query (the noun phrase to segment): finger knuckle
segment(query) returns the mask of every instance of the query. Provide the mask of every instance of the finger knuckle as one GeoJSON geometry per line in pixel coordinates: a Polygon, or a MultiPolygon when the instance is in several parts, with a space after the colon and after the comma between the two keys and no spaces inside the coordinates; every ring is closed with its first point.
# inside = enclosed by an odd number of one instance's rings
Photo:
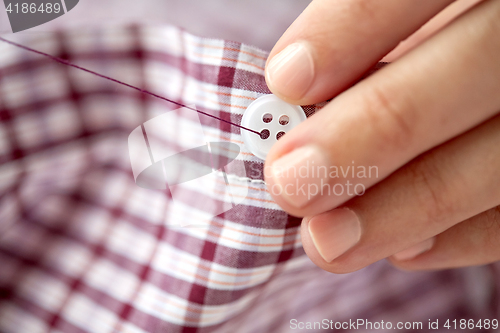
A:
{"type": "Polygon", "coordinates": [[[408,166],[407,170],[410,179],[408,183],[411,184],[415,199],[415,204],[419,206],[425,223],[428,225],[441,224],[449,218],[454,212],[456,208],[449,192],[449,186],[446,181],[442,170],[436,160],[435,155],[430,153],[418,158],[408,166]]]}
{"type": "Polygon", "coordinates": [[[380,143],[382,151],[391,150],[406,150],[412,143],[415,137],[414,125],[416,124],[416,111],[413,103],[409,97],[398,95],[390,89],[385,89],[379,86],[373,85],[364,94],[363,105],[368,124],[372,129],[378,142],[380,143]]]}
{"type": "MultiPolygon", "coordinates": [[[[500,206],[491,209],[487,211],[486,212],[486,223],[483,224],[483,229],[488,231],[489,234],[496,234],[500,237],[500,206]]],[[[477,224],[480,225],[482,224],[477,224]]]]}
{"type": "Polygon", "coordinates": [[[354,13],[358,17],[376,17],[377,14],[381,14],[377,7],[377,3],[370,1],[355,1],[347,0],[343,2],[343,6],[348,13],[354,13]]]}
{"type": "Polygon", "coordinates": [[[494,258],[494,260],[500,260],[500,247],[497,246],[500,240],[500,206],[497,206],[481,214],[473,220],[474,222],[471,226],[476,230],[472,233],[474,234],[476,233],[483,236],[480,239],[480,245],[485,252],[485,256],[489,258],[494,258]]]}
{"type": "MultiPolygon", "coordinates": [[[[491,230],[490,235],[491,248],[496,249],[496,254],[500,256],[500,248],[498,244],[500,240],[500,206],[498,206],[493,209],[492,210],[492,226],[491,230]]],[[[500,259],[500,257],[497,257],[497,260],[500,259]]]]}
{"type": "Polygon", "coordinates": [[[495,222],[495,226],[498,227],[500,227],[500,206],[497,206],[491,210],[493,215],[493,222],[495,222]]]}

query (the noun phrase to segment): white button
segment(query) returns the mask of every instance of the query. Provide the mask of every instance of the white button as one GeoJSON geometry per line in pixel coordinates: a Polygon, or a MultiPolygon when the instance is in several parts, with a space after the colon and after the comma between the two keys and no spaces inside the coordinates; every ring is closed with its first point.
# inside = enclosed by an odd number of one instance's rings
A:
{"type": "Polygon", "coordinates": [[[242,118],[241,125],[261,133],[261,136],[249,131],[242,130],[242,135],[245,146],[256,156],[264,160],[272,146],[280,137],[288,132],[306,119],[306,115],[300,106],[290,104],[278,98],[277,96],[271,94],[260,97],[251,103],[245,111],[242,118]]]}

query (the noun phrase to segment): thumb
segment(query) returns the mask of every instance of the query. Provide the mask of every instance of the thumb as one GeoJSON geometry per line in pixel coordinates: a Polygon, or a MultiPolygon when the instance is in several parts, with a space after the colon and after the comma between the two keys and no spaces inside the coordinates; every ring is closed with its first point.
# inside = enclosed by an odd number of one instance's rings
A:
{"type": "Polygon", "coordinates": [[[411,1],[392,0],[378,1],[354,0],[314,0],[287,30],[272,50],[266,65],[266,81],[271,91],[282,99],[295,104],[312,104],[329,99],[344,90],[385,55],[427,21],[449,4],[453,0],[433,0],[411,1]]]}

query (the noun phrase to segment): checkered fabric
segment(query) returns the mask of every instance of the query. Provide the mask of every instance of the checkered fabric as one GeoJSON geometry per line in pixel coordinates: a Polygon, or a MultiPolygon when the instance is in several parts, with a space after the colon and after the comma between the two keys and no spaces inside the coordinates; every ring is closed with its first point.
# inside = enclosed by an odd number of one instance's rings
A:
{"type": "MultiPolygon", "coordinates": [[[[167,190],[143,189],[135,184],[127,147],[127,136],[145,121],[179,107],[6,44],[0,45],[0,331],[29,333],[46,332],[291,332],[291,319],[304,322],[321,320],[422,321],[425,328],[429,320],[499,318],[500,265],[493,265],[448,271],[408,273],[395,270],[385,260],[348,275],[335,275],[322,271],[310,262],[302,249],[299,234],[300,219],[287,215],[271,198],[262,179],[263,162],[251,154],[242,142],[239,128],[209,117],[200,116],[204,134],[214,141],[235,143],[242,149],[237,159],[245,168],[246,174],[228,174],[234,185],[248,187],[248,194],[242,204],[209,220],[206,225],[195,225],[197,206],[203,198],[217,198],[217,193],[194,193],[191,202],[174,202],[167,190]],[[195,226],[180,227],[182,221],[195,226]]],[[[256,98],[269,92],[263,76],[267,52],[240,43],[196,37],[174,27],[122,27],[95,31],[73,31],[5,36],[10,39],[153,92],[238,124],[246,107],[256,98]]],[[[322,105],[303,107],[309,116],[320,109],[322,105]]]]}

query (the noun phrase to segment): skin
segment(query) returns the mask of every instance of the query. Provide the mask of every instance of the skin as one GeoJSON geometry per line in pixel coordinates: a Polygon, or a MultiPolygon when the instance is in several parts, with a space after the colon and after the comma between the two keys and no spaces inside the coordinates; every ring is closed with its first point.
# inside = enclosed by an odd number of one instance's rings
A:
{"type": "MultiPolygon", "coordinates": [[[[324,108],[292,130],[278,141],[267,156],[265,168],[269,169],[282,156],[306,145],[318,147],[329,165],[348,166],[354,161],[358,165],[379,167],[379,178],[359,179],[368,189],[362,196],[347,196],[324,195],[315,197],[299,208],[285,198],[270,191],[277,203],[290,214],[304,217],[301,230],[304,249],[313,262],[326,271],[344,273],[355,271],[386,257],[393,265],[406,270],[428,270],[486,264],[500,260],[500,37],[500,1],[402,0],[369,1],[361,0],[314,0],[289,28],[274,47],[267,62],[293,42],[302,42],[308,46],[314,65],[314,78],[306,93],[297,97],[287,91],[287,87],[275,84],[267,66],[266,80],[272,92],[290,103],[302,105],[316,103],[333,98],[324,108]],[[339,207],[348,208],[358,216],[362,232],[358,242],[331,262],[325,261],[315,246],[307,227],[312,217],[321,216],[327,219],[332,210],[339,207]],[[409,259],[399,260],[395,254],[427,241],[431,248],[409,259]],[[356,85],[360,77],[381,59],[392,63],[356,85]]],[[[277,184],[277,180],[266,171],[266,181],[270,187],[277,184]]]]}

